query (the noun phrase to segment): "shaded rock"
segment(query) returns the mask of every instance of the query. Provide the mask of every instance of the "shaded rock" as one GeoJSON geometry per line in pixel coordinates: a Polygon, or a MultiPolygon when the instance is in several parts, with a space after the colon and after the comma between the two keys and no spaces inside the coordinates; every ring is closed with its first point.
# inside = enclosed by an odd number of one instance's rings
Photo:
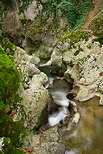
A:
{"type": "MultiPolygon", "coordinates": [[[[75,96],[75,94],[74,93],[70,92],[65,96],[70,100],[73,100],[75,96]]],[[[70,102],[71,102],[72,101],[70,101],[70,102]]]]}
{"type": "Polygon", "coordinates": [[[17,12],[6,11],[5,13],[4,11],[3,22],[4,26],[7,33],[15,34],[17,29],[19,29],[21,26],[21,22],[19,20],[19,16],[18,18],[17,12]]]}
{"type": "Polygon", "coordinates": [[[55,103],[51,95],[50,94],[50,98],[48,102],[48,114],[50,114],[58,110],[58,107],[61,107],[55,103]]]}

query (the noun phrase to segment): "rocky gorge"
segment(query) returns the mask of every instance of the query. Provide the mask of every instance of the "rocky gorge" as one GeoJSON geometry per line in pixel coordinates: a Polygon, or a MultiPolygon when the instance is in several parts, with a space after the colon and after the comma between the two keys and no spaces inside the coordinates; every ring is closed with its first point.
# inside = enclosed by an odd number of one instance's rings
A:
{"type": "MultiPolygon", "coordinates": [[[[4,7],[3,20],[3,24],[6,33],[1,35],[0,56],[0,71],[5,73],[0,77],[4,79],[0,83],[6,83],[6,86],[1,86],[0,100],[1,104],[0,108],[2,117],[5,117],[1,122],[0,132],[3,132],[0,138],[0,153],[16,153],[51,154],[73,154],[86,153],[91,154],[97,152],[98,154],[102,154],[101,138],[103,121],[102,123],[103,87],[103,67],[102,62],[103,56],[102,31],[102,24],[99,26],[98,35],[96,35],[92,28],[85,30],[70,30],[68,27],[66,18],[62,18],[62,13],[60,12],[59,28],[55,27],[53,23],[53,18],[51,14],[47,20],[43,22],[43,19],[46,13],[42,12],[44,5],[49,2],[43,1],[31,1],[24,10],[25,3],[21,1],[11,1],[7,3],[0,1],[2,7],[4,7]],[[17,86],[14,93],[13,85],[17,86]],[[5,124],[11,126],[6,129],[5,124]],[[7,120],[4,125],[3,120],[7,120]],[[97,141],[101,144],[96,145],[97,141]],[[9,74],[13,75],[12,79],[9,74]],[[11,80],[14,82],[10,85],[11,80]],[[14,141],[18,138],[15,144],[14,141]],[[9,66],[13,67],[12,70],[9,66]],[[42,13],[42,19],[40,18],[42,13]],[[5,74],[6,70],[8,74],[5,74]],[[6,79],[8,83],[5,82],[6,79]],[[87,139],[84,137],[87,136],[87,139]]],[[[59,9],[62,3],[60,3],[57,9],[59,9]]]]}

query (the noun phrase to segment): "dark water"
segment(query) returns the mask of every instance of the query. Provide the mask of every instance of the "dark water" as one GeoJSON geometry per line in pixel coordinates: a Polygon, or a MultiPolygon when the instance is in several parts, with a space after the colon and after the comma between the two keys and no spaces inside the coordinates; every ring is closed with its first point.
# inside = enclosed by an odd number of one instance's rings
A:
{"type": "Polygon", "coordinates": [[[57,78],[57,76],[51,73],[51,66],[42,66],[44,67],[39,67],[40,71],[45,73],[48,77],[48,80],[46,84],[45,85],[46,89],[47,88],[52,85],[53,81],[53,80],[57,78]]]}
{"type": "MultiPolygon", "coordinates": [[[[103,106],[99,106],[99,99],[98,97],[94,97],[94,98],[88,101],[84,102],[78,103],[78,109],[81,116],[80,122],[79,123],[75,129],[75,127],[68,131],[67,130],[61,131],[63,132],[62,137],[64,144],[65,145],[67,150],[65,153],[66,154],[103,154],[103,106]]],[[[70,86],[66,81],[62,80],[55,80],[54,79],[58,78],[56,76],[51,74],[50,71],[50,67],[43,67],[41,70],[47,74],[49,78],[49,83],[52,80],[54,80],[51,87],[51,89],[49,86],[49,91],[57,102],[61,100],[62,102],[65,101],[67,92],[71,91],[70,90],[70,86]]]]}

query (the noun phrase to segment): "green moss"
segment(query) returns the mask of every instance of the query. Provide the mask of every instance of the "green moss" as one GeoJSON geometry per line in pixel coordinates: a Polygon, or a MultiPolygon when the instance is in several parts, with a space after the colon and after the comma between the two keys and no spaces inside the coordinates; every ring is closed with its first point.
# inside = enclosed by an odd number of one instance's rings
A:
{"type": "Polygon", "coordinates": [[[84,31],[70,31],[72,32],[68,32],[64,33],[60,39],[60,41],[63,41],[69,38],[70,40],[70,49],[73,45],[74,47],[74,44],[79,42],[79,41],[84,39],[87,40],[89,40],[87,39],[91,36],[90,35],[88,32],[84,31]]]}
{"type": "Polygon", "coordinates": [[[13,145],[11,139],[7,137],[8,138],[4,138],[4,140],[3,145],[4,143],[3,149],[3,153],[4,153],[7,154],[5,153],[9,154],[13,153],[14,154],[23,154],[25,153],[19,150],[19,149],[14,146],[13,145]]]}
{"type": "Polygon", "coordinates": [[[32,28],[28,30],[26,34],[26,36],[30,36],[30,35],[34,34],[34,35],[39,33],[40,34],[44,32],[45,32],[45,31],[41,29],[32,28]]]}
{"type": "Polygon", "coordinates": [[[36,122],[35,127],[34,126],[33,130],[36,131],[42,126],[43,120],[40,116],[36,122]]]}
{"type": "Polygon", "coordinates": [[[3,137],[10,138],[11,142],[11,143],[5,146],[4,147],[4,153],[10,153],[20,154],[18,153],[22,151],[20,151],[16,148],[20,146],[20,137],[24,137],[23,136],[25,133],[24,127],[21,120],[19,121],[14,122],[10,116],[9,114],[12,113],[12,109],[16,108],[15,109],[15,113],[16,112],[17,102],[19,103],[20,102],[20,98],[16,93],[18,89],[20,81],[20,74],[17,69],[12,59],[6,54],[6,50],[11,48],[12,51],[13,49],[13,44],[11,44],[8,40],[7,43],[2,42],[4,48],[1,47],[0,50],[0,136],[3,137]]]}
{"type": "Polygon", "coordinates": [[[51,55],[51,52],[49,52],[45,50],[39,50],[33,54],[35,54],[35,56],[36,56],[43,60],[47,60],[50,59],[51,55]]]}
{"type": "Polygon", "coordinates": [[[86,59],[86,57],[84,57],[80,59],[79,60],[77,64],[80,65],[84,63],[86,59]]]}
{"type": "Polygon", "coordinates": [[[3,136],[2,150],[2,152],[0,149],[0,154],[24,154],[24,152],[20,151],[19,148],[14,147],[10,138],[6,137],[8,138],[4,137],[3,136]]]}
{"type": "Polygon", "coordinates": [[[16,68],[16,67],[11,59],[5,54],[4,54],[0,56],[0,95],[3,101],[6,103],[6,98],[9,98],[15,94],[19,86],[20,79],[20,75],[17,69],[16,68]]]}
{"type": "Polygon", "coordinates": [[[19,121],[13,122],[12,118],[9,117],[9,115],[7,115],[6,110],[6,105],[5,108],[1,110],[0,111],[0,136],[7,137],[9,137],[11,140],[13,144],[13,145],[18,146],[19,146],[20,142],[19,143],[20,139],[20,134],[22,138],[23,136],[25,131],[23,125],[22,126],[22,121],[19,121]]]}

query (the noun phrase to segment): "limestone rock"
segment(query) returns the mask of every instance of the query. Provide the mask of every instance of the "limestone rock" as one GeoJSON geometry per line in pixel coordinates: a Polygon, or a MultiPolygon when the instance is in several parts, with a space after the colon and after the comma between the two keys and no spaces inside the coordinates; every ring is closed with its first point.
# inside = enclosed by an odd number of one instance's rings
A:
{"type": "MultiPolygon", "coordinates": [[[[26,127],[31,130],[32,129],[37,126],[38,121],[43,121],[43,118],[47,119],[46,114],[46,106],[49,96],[47,89],[46,89],[42,86],[48,81],[48,77],[36,67],[35,64],[37,65],[39,63],[39,59],[37,58],[33,55],[29,56],[30,55],[26,54],[25,50],[21,49],[22,48],[17,47],[15,51],[14,58],[14,59],[19,70],[21,70],[23,83],[21,83],[18,93],[19,95],[22,99],[21,104],[22,104],[25,115],[25,124],[24,122],[25,127],[26,127]]],[[[17,115],[15,115],[14,120],[16,120],[24,115],[20,112],[20,108],[19,107],[17,115]]]]}
{"type": "Polygon", "coordinates": [[[20,68],[22,75],[23,73],[23,80],[27,81],[29,78],[30,77],[31,77],[36,74],[39,74],[40,73],[39,69],[36,68],[38,67],[36,67],[39,62],[40,62],[39,58],[34,56],[35,55],[29,56],[31,55],[26,54],[25,50],[21,49],[20,47],[16,47],[15,54],[14,55],[14,59],[18,68],[19,70],[20,68]]]}
{"type": "Polygon", "coordinates": [[[78,124],[76,123],[78,123],[80,118],[80,114],[79,113],[75,113],[73,118],[72,123],[78,124]]]}
{"type": "Polygon", "coordinates": [[[18,28],[19,29],[21,27],[21,23],[17,14],[17,12],[14,12],[8,11],[4,13],[4,18],[3,16],[4,23],[3,21],[6,32],[13,34],[12,33],[14,34],[18,28]]]}
{"type": "Polygon", "coordinates": [[[76,43],[73,44],[73,46],[69,46],[70,44],[70,39],[68,38],[63,39],[65,40],[59,41],[58,41],[56,46],[53,51],[53,53],[51,57],[52,61],[52,65],[54,62],[56,66],[60,65],[64,62],[66,63],[67,67],[67,69],[65,73],[64,72],[64,77],[68,82],[73,83],[73,87],[74,89],[77,85],[79,88],[78,93],[76,97],[77,100],[81,101],[85,101],[95,96],[97,90],[102,92],[103,86],[102,87],[103,72],[102,74],[103,67],[102,62],[103,64],[102,58],[103,60],[103,45],[101,48],[99,42],[92,42],[92,39],[95,37],[92,37],[87,40],[82,40],[82,39],[76,43]],[[57,61],[58,59],[58,63],[57,61]],[[63,52],[64,51],[66,52],[63,52]]]}
{"type": "Polygon", "coordinates": [[[29,5],[29,6],[25,12],[25,15],[26,19],[34,20],[37,16],[39,13],[41,9],[42,11],[42,5],[41,5],[35,0],[29,5]]]}
{"type": "Polygon", "coordinates": [[[29,144],[29,146],[32,145],[30,146],[35,148],[34,149],[32,152],[34,154],[60,154],[64,153],[65,149],[65,146],[61,143],[58,142],[59,138],[58,127],[56,126],[54,127],[52,127],[47,130],[40,132],[38,135],[34,134],[36,135],[32,134],[32,133],[27,136],[27,140],[25,140],[24,148],[25,146],[26,148],[29,144]]]}

